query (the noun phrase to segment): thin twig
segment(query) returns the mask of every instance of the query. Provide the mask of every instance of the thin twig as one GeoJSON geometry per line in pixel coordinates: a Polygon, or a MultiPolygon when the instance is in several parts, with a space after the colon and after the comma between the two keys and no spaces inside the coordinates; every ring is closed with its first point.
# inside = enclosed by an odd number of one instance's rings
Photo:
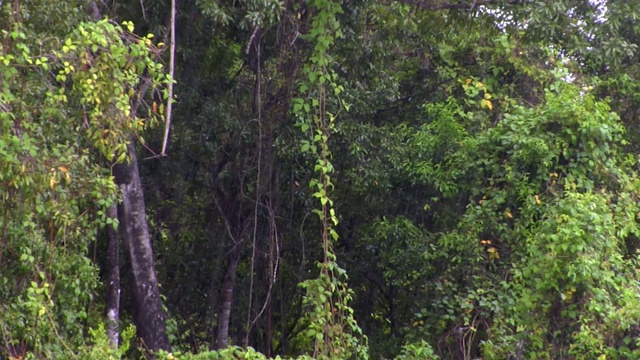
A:
{"type": "Polygon", "coordinates": [[[140,0],[141,10],[142,10],[143,18],[145,21],[145,22],[149,21],[147,19],[145,5],[144,6],[144,1],[142,0],[140,0]]]}

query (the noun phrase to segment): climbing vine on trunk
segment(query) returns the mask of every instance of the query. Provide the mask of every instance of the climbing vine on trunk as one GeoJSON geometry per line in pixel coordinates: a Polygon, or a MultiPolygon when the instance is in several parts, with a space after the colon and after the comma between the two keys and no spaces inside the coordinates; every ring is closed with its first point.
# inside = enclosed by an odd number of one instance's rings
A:
{"type": "Polygon", "coordinates": [[[314,169],[315,175],[309,185],[313,192],[313,197],[319,201],[318,207],[314,210],[321,222],[321,239],[323,254],[323,261],[317,264],[321,272],[317,278],[305,281],[300,285],[307,291],[303,303],[310,308],[306,315],[307,329],[301,334],[312,343],[314,358],[327,359],[368,358],[366,341],[362,341],[363,335],[353,316],[353,310],[349,305],[352,295],[346,282],[347,278],[346,272],[338,265],[332,243],[338,240],[338,234],[335,229],[338,223],[333,201],[330,197],[330,191],[334,186],[332,176],[334,170],[331,160],[331,152],[328,144],[329,136],[334,129],[337,116],[340,110],[348,110],[348,106],[338,97],[344,89],[337,81],[337,74],[331,70],[332,59],[328,52],[335,39],[341,36],[340,25],[335,16],[342,11],[338,3],[326,0],[317,0],[312,3],[312,7],[316,12],[306,39],[314,45],[310,58],[303,70],[303,79],[300,85],[300,92],[304,96],[294,99],[293,111],[297,118],[296,124],[307,137],[301,144],[301,151],[311,156],[315,161],[314,169]],[[334,104],[338,107],[338,111],[331,111],[334,104]]]}

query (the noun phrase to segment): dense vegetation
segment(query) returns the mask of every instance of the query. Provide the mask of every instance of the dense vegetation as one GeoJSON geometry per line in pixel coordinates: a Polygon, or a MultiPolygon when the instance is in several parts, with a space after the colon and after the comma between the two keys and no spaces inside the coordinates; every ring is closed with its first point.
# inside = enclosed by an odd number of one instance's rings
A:
{"type": "Polygon", "coordinates": [[[108,1],[0,0],[0,358],[103,359],[154,357],[166,359],[260,359],[281,357],[307,359],[640,359],[639,199],[640,1],[390,0],[290,0],[108,1]]]}

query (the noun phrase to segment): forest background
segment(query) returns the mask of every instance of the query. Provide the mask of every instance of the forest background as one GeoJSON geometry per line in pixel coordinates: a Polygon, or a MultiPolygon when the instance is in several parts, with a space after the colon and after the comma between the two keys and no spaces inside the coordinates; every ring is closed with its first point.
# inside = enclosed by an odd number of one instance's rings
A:
{"type": "Polygon", "coordinates": [[[0,357],[16,359],[210,358],[427,359],[627,359],[640,358],[639,205],[638,147],[640,1],[430,0],[197,0],[72,0],[0,0],[0,357]]]}

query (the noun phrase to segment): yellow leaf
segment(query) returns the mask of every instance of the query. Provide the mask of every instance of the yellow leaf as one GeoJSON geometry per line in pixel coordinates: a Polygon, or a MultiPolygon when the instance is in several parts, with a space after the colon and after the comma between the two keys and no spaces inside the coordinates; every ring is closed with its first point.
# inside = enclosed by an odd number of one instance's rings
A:
{"type": "Polygon", "coordinates": [[[54,177],[51,177],[50,180],[50,188],[53,189],[56,183],[56,181],[54,177]]]}
{"type": "Polygon", "coordinates": [[[500,255],[496,248],[492,247],[487,248],[487,250],[489,254],[489,258],[492,259],[500,259],[500,255]]]}
{"type": "Polygon", "coordinates": [[[541,200],[539,196],[540,195],[535,195],[535,198],[536,204],[541,204],[541,200]]]}
{"type": "Polygon", "coordinates": [[[59,170],[64,173],[67,173],[68,169],[67,167],[63,166],[59,166],[58,169],[59,170]]]}
{"type": "Polygon", "coordinates": [[[472,82],[472,79],[469,78],[465,80],[465,84],[468,85],[472,82]]]}
{"type": "Polygon", "coordinates": [[[506,216],[511,219],[513,218],[513,214],[509,211],[511,210],[506,210],[505,213],[506,216]]]}
{"type": "Polygon", "coordinates": [[[493,106],[491,101],[489,100],[485,100],[486,105],[491,111],[493,108],[493,106]]]}

